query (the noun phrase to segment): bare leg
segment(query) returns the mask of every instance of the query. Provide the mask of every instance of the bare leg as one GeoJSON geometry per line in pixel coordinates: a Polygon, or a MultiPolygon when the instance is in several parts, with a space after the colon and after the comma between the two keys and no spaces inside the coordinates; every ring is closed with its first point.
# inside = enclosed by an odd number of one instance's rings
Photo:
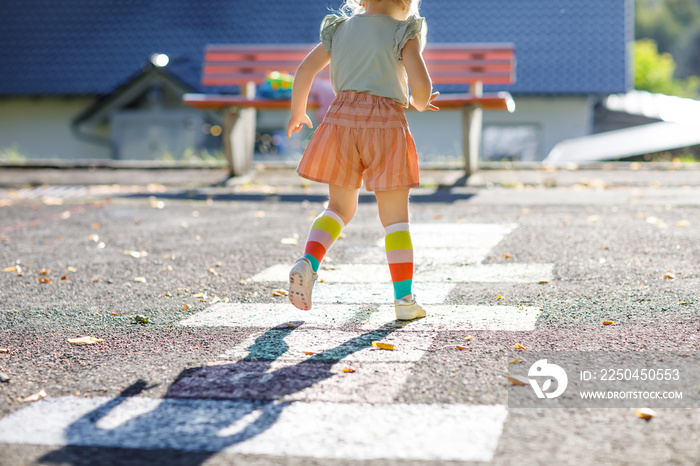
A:
{"type": "Polygon", "coordinates": [[[358,201],[359,189],[349,189],[334,185],[329,185],[329,203],[328,208],[340,216],[346,226],[350,222],[356,213],[358,201]]]}
{"type": "Polygon", "coordinates": [[[409,212],[408,207],[409,189],[397,189],[399,190],[381,191],[374,192],[378,203],[378,210],[380,219],[384,227],[398,223],[405,223],[409,222],[409,212]]]}

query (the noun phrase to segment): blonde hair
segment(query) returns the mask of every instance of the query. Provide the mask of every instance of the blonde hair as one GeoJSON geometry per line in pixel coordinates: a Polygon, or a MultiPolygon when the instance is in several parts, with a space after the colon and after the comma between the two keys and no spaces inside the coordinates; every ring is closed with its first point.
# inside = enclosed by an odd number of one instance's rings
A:
{"type": "MultiPolygon", "coordinates": [[[[345,0],[339,10],[344,16],[352,16],[356,14],[361,14],[365,12],[363,5],[367,0],[345,0]]],[[[390,0],[398,4],[403,3],[408,9],[408,16],[419,16],[419,12],[420,0],[390,0]]]]}

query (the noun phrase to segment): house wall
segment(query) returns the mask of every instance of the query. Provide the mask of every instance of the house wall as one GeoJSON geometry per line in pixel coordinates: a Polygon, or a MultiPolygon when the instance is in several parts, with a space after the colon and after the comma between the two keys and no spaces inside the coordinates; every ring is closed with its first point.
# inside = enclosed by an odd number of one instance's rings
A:
{"type": "MultiPolygon", "coordinates": [[[[15,149],[21,154],[30,159],[109,159],[111,155],[108,147],[81,141],[74,136],[71,130],[71,121],[94,102],[92,98],[40,97],[42,98],[0,98],[0,153],[8,149],[15,149]]],[[[107,136],[107,127],[97,129],[96,133],[107,136]]]]}
{"type": "MultiPolygon", "coordinates": [[[[483,112],[484,133],[483,144],[498,142],[499,134],[510,134],[519,129],[531,132],[536,141],[532,150],[527,152],[521,160],[530,161],[538,161],[544,159],[555,145],[565,139],[586,135],[592,133],[593,119],[593,100],[588,96],[572,97],[515,96],[516,108],[514,113],[494,111],[483,112]]],[[[422,160],[430,162],[440,163],[446,158],[461,157],[462,151],[461,110],[442,110],[438,112],[407,112],[407,118],[422,160]]],[[[518,145],[518,134],[511,141],[511,145],[518,145]]]]}

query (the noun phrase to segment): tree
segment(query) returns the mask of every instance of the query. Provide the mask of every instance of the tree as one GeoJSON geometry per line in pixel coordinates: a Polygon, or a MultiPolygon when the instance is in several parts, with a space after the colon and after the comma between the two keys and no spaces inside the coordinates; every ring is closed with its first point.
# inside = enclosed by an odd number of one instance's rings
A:
{"type": "Polygon", "coordinates": [[[686,79],[674,79],[673,75],[676,67],[673,57],[668,53],[659,54],[657,44],[652,39],[643,39],[635,42],[635,89],[644,90],[651,92],[682,97],[694,98],[698,97],[698,89],[700,85],[700,78],[693,76],[686,79]]]}

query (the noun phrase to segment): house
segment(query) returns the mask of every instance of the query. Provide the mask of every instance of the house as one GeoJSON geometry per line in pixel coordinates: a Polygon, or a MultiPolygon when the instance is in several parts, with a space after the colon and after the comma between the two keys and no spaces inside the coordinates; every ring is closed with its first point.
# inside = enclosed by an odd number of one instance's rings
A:
{"type": "MultiPolygon", "coordinates": [[[[219,92],[232,90],[204,88],[200,81],[203,48],[210,43],[316,43],[320,21],[330,8],[338,8],[341,0],[322,0],[305,2],[230,0],[211,0],[205,3],[182,0],[142,0],[100,1],[6,0],[0,20],[0,151],[11,149],[31,159],[177,159],[195,149],[215,151],[221,144],[217,115],[202,113],[181,104],[181,95],[187,92],[219,92]]],[[[513,86],[485,90],[507,90],[513,94],[517,105],[515,113],[485,112],[482,156],[486,159],[542,160],[559,141],[593,133],[595,104],[610,94],[624,93],[632,87],[630,46],[633,39],[633,0],[497,0],[425,0],[421,9],[429,24],[428,40],[434,42],[515,42],[518,80],[513,86]]],[[[409,121],[424,163],[441,163],[461,156],[461,133],[459,112],[447,111],[427,114],[409,113],[409,121]]],[[[287,123],[285,112],[259,112],[258,127],[270,134],[287,123]]],[[[451,86],[438,89],[443,92],[465,91],[467,87],[451,86]]],[[[275,139],[269,134],[262,134],[262,146],[275,139]]]]}

